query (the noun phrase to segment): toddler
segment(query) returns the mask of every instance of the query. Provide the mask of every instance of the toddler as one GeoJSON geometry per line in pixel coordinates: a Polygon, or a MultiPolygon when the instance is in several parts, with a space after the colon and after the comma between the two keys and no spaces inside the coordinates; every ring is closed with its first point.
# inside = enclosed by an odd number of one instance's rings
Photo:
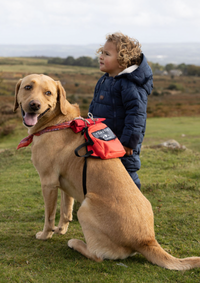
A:
{"type": "Polygon", "coordinates": [[[148,96],[151,92],[153,88],[153,75],[145,57],[141,50],[141,46],[138,41],[127,36],[121,33],[115,33],[107,36],[104,46],[98,49],[97,53],[99,57],[100,70],[105,73],[99,80],[95,88],[94,96],[89,108],[94,117],[107,118],[104,122],[116,135],[124,147],[126,155],[120,159],[133,180],[140,190],[141,184],[137,172],[140,168],[141,164],[139,155],[146,127],[146,112],[148,96]]]}

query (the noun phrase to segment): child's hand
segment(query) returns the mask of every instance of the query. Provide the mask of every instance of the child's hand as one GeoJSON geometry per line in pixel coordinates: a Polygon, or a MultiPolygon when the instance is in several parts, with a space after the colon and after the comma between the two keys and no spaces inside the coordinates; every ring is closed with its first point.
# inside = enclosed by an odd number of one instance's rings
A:
{"type": "Polygon", "coordinates": [[[129,148],[125,146],[123,146],[126,152],[127,157],[128,156],[131,156],[133,153],[133,149],[129,148]]]}

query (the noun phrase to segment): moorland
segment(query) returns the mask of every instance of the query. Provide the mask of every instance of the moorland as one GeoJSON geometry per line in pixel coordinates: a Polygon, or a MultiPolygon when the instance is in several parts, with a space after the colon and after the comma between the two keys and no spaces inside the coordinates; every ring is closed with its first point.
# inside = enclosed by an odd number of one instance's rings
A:
{"type": "MultiPolygon", "coordinates": [[[[5,58],[1,60],[0,69],[0,135],[4,129],[6,120],[14,117],[12,110],[12,106],[16,82],[26,75],[33,73],[42,73],[50,76],[56,80],[60,80],[66,91],[67,99],[72,103],[76,102],[80,105],[82,116],[86,116],[89,105],[93,96],[93,92],[97,81],[102,74],[97,68],[89,68],[85,67],[48,64],[48,60],[44,58],[5,58]]],[[[154,76],[154,89],[152,93],[149,97],[148,103],[147,114],[148,118],[157,117],[161,117],[200,116],[200,76],[154,76]]]]}

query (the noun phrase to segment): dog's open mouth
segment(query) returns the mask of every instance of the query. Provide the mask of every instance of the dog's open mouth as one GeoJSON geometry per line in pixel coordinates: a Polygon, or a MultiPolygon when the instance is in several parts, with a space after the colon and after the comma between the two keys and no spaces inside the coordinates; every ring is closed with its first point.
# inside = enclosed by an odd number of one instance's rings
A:
{"type": "Polygon", "coordinates": [[[21,106],[21,111],[23,119],[24,125],[28,127],[33,127],[38,121],[46,112],[50,110],[50,108],[47,108],[44,112],[40,114],[34,113],[28,113],[23,110],[21,106]]]}

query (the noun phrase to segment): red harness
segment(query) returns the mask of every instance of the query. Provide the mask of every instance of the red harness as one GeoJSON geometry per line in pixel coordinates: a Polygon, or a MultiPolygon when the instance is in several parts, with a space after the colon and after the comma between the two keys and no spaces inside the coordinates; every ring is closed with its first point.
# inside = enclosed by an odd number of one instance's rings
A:
{"type": "Polygon", "coordinates": [[[62,130],[67,128],[71,128],[75,133],[81,132],[84,133],[85,139],[87,141],[74,150],[77,157],[85,157],[85,163],[84,163],[82,180],[84,196],[87,192],[86,185],[87,158],[88,157],[94,157],[103,159],[107,159],[112,158],[121,157],[125,155],[125,151],[122,145],[115,135],[105,124],[100,122],[106,120],[103,118],[90,119],[92,118],[85,119],[80,117],[71,121],[62,123],[57,125],[48,127],[34,134],[30,135],[22,140],[19,144],[17,149],[28,146],[32,141],[34,135],[39,136],[43,134],[48,132],[62,130]],[[84,155],[80,156],[78,152],[82,147],[86,147],[86,154],[84,155]]]}
{"type": "Polygon", "coordinates": [[[27,137],[23,139],[22,139],[17,148],[18,149],[28,146],[32,141],[33,140],[33,136],[39,136],[43,134],[48,132],[62,130],[67,128],[71,128],[75,133],[77,133],[81,131],[86,127],[93,125],[96,123],[99,123],[105,120],[105,118],[88,119],[84,119],[80,117],[79,118],[66,122],[60,123],[62,124],[56,124],[58,125],[48,127],[36,133],[32,134],[27,137]]]}

